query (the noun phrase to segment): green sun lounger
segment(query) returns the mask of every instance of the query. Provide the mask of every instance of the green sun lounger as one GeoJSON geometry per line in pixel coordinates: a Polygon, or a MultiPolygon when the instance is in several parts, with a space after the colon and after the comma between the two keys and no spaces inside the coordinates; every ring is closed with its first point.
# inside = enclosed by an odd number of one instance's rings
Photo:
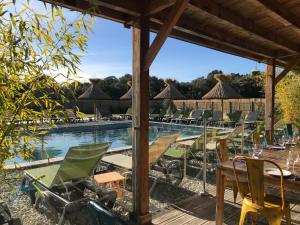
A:
{"type": "Polygon", "coordinates": [[[113,191],[101,190],[90,181],[88,180],[92,174],[93,175],[98,163],[110,147],[111,143],[104,143],[100,144],[82,145],[70,148],[64,159],[60,164],[25,170],[21,190],[29,193],[32,203],[38,208],[41,199],[44,199],[50,203],[54,207],[60,205],[60,209],[62,214],[58,224],[60,225],[64,224],[65,219],[69,214],[76,213],[75,208],[82,207],[87,200],[85,199],[83,194],[85,189],[88,189],[96,193],[103,204],[112,207],[116,199],[116,193],[113,191]]]}
{"type": "Polygon", "coordinates": [[[85,180],[91,176],[95,168],[102,157],[106,152],[110,146],[110,143],[102,143],[104,144],[83,145],[75,147],[71,147],[65,157],[63,163],[56,165],[52,165],[44,167],[31,169],[23,171],[26,175],[36,180],[45,187],[50,189],[56,186],[60,186],[83,180],[85,180]]]}

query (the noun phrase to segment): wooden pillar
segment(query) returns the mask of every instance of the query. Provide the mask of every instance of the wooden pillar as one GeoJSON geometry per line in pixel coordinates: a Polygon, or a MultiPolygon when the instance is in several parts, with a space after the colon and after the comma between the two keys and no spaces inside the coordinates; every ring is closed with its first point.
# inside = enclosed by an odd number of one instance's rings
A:
{"type": "Polygon", "coordinates": [[[268,143],[271,144],[273,141],[274,126],[275,98],[275,76],[276,68],[275,59],[272,60],[272,61],[267,64],[266,76],[265,89],[265,118],[266,138],[268,143]]]}
{"type": "MultiPolygon", "coordinates": [[[[151,215],[149,211],[149,155],[148,132],[149,124],[148,120],[149,116],[149,70],[144,71],[145,56],[149,48],[149,19],[142,14],[137,20],[133,28],[132,44],[133,46],[133,77],[132,79],[133,83],[132,87],[133,89],[132,102],[133,116],[132,120],[133,132],[132,142],[133,148],[133,208],[132,219],[136,221],[137,224],[151,224],[151,215]]],[[[141,1],[141,6],[147,6],[147,0],[141,1]]],[[[142,12],[143,10],[147,7],[143,7],[142,12]]]]}

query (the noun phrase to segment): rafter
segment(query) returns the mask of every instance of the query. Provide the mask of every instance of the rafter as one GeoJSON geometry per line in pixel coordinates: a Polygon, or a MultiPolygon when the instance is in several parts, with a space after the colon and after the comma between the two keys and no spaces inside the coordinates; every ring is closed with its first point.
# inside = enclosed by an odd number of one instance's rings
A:
{"type": "Polygon", "coordinates": [[[219,19],[220,20],[224,21],[233,25],[240,29],[265,40],[274,44],[279,48],[292,52],[299,54],[300,52],[300,46],[283,37],[282,37],[277,34],[276,35],[270,30],[268,30],[255,23],[252,19],[243,18],[235,12],[218,4],[211,0],[207,0],[195,1],[195,0],[190,2],[191,7],[193,7],[219,19]]]}
{"type": "Polygon", "coordinates": [[[293,15],[290,10],[285,9],[279,2],[275,2],[272,0],[257,0],[266,7],[273,11],[274,12],[278,15],[283,19],[287,21],[291,24],[299,29],[300,29],[300,19],[297,18],[296,15],[293,15]]]}
{"type": "Polygon", "coordinates": [[[177,22],[185,9],[189,1],[190,0],[177,0],[171,11],[167,17],[158,33],[150,47],[145,57],[144,68],[145,71],[149,69],[150,66],[154,60],[160,49],[163,44],[167,38],[174,26],[177,22]]]}
{"type": "Polygon", "coordinates": [[[176,1],[177,0],[164,0],[166,1],[158,0],[152,0],[149,4],[145,13],[145,15],[152,15],[157,13],[163,10],[172,6],[176,1]]]}
{"type": "Polygon", "coordinates": [[[275,85],[279,82],[285,77],[287,73],[291,71],[300,61],[300,56],[296,56],[286,67],[280,74],[276,76],[275,81],[275,85]]]}

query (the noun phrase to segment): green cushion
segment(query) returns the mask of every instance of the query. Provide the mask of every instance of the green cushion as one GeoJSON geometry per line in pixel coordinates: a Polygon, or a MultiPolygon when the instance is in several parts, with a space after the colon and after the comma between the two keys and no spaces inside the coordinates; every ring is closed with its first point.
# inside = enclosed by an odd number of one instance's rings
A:
{"type": "Polygon", "coordinates": [[[167,156],[174,158],[183,158],[184,156],[185,150],[180,148],[177,149],[173,148],[169,148],[165,153],[164,155],[167,156]]]}
{"type": "Polygon", "coordinates": [[[41,184],[48,188],[50,188],[53,181],[60,167],[60,165],[53,165],[49,166],[27,170],[24,172],[36,180],[38,179],[41,184]],[[43,178],[40,177],[44,176],[43,177],[43,178]]]}
{"type": "Polygon", "coordinates": [[[83,180],[88,178],[93,172],[99,161],[106,152],[110,146],[110,143],[101,143],[103,144],[82,145],[75,147],[71,147],[65,157],[63,162],[59,165],[54,165],[33,169],[27,170],[24,172],[33,178],[37,179],[44,176],[39,182],[48,188],[55,186],[59,186],[66,182],[71,182],[77,180],[83,180]]]}

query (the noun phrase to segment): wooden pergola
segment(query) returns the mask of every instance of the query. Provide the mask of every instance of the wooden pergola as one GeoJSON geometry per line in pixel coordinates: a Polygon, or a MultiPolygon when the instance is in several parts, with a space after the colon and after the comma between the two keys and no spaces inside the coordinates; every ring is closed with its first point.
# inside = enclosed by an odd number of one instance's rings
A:
{"type": "Polygon", "coordinates": [[[97,16],[122,23],[127,28],[132,28],[133,64],[133,94],[132,98],[133,110],[133,136],[134,178],[134,217],[139,224],[149,224],[151,220],[149,209],[148,174],[149,170],[148,163],[148,149],[149,69],[156,56],[159,52],[167,37],[171,37],[195,44],[267,64],[265,93],[266,98],[265,111],[266,128],[271,139],[274,123],[274,105],[275,85],[292,69],[300,70],[300,2],[296,0],[44,0],[44,1],[82,12],[89,12],[97,16]],[[150,31],[157,32],[156,37],[150,46],[149,39],[150,31]],[[276,76],[276,66],[282,67],[283,71],[276,76]]]}

